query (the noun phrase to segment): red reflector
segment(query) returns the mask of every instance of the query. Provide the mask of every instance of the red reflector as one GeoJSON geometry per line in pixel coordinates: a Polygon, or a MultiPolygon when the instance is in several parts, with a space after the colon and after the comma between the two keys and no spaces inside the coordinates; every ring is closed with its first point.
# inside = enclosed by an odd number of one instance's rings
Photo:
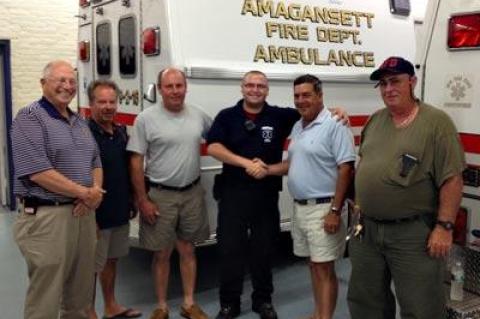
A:
{"type": "Polygon", "coordinates": [[[466,242],[467,234],[467,227],[468,213],[466,209],[462,207],[461,206],[457,214],[456,220],[454,225],[453,236],[453,242],[458,245],[465,246],[466,242]]]}
{"type": "Polygon", "coordinates": [[[160,34],[158,26],[157,28],[148,28],[143,31],[142,39],[143,41],[143,53],[146,55],[156,55],[160,54],[160,34]]]}
{"type": "Polygon", "coordinates": [[[81,7],[85,7],[89,5],[90,4],[90,0],[79,0],[79,6],[81,7]]]}
{"type": "Polygon", "coordinates": [[[471,14],[451,17],[449,20],[448,43],[449,48],[480,48],[480,13],[475,14],[471,14]]]}
{"type": "Polygon", "coordinates": [[[79,60],[83,62],[88,62],[90,59],[90,42],[86,40],[84,41],[80,41],[78,45],[78,52],[79,60]]]}

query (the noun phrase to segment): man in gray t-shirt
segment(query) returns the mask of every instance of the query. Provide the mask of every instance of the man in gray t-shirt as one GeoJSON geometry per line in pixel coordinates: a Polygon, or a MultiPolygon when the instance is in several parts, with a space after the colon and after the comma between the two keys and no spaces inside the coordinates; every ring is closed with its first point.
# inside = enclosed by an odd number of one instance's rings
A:
{"type": "Polygon", "coordinates": [[[151,319],[168,319],[167,293],[170,256],[175,246],[180,256],[180,265],[184,290],[184,298],[180,313],[183,317],[195,319],[207,319],[207,315],[195,304],[193,296],[196,277],[196,260],[194,250],[194,243],[207,239],[209,235],[209,228],[203,189],[200,184],[200,160],[199,145],[211,125],[212,119],[200,109],[184,103],[187,85],[184,73],[177,69],[169,68],[159,72],[157,87],[164,102],[146,109],[139,114],[134,124],[133,131],[127,147],[133,154],[131,158],[131,175],[137,204],[140,211],[140,243],[144,248],[154,251],[153,268],[158,304],[157,308],[152,314],[151,319]]]}

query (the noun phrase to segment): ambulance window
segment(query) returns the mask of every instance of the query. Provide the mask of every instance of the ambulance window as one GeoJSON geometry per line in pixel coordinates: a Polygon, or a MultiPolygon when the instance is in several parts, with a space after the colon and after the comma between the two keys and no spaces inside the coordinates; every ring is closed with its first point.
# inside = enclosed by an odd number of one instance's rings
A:
{"type": "Polygon", "coordinates": [[[111,73],[111,27],[109,23],[102,23],[97,25],[96,32],[96,55],[97,73],[100,75],[109,76],[111,73]]]}
{"type": "Polygon", "coordinates": [[[122,18],[119,22],[119,67],[121,75],[128,77],[135,76],[136,72],[136,49],[137,51],[136,42],[135,25],[135,21],[133,17],[122,18]]]}

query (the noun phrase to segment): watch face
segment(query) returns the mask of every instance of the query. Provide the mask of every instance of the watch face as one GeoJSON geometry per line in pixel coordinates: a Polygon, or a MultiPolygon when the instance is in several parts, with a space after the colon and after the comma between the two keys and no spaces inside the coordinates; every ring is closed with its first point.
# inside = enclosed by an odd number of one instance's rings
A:
{"type": "Polygon", "coordinates": [[[455,225],[451,222],[439,221],[437,221],[437,224],[441,225],[444,229],[449,230],[453,230],[454,226],[455,225]]]}

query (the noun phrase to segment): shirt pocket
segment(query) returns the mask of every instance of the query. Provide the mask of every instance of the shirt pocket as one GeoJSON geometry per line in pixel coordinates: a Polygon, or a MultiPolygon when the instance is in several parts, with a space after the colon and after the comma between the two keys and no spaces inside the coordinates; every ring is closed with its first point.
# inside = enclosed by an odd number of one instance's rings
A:
{"type": "Polygon", "coordinates": [[[408,150],[397,153],[395,157],[387,164],[383,176],[383,180],[386,184],[391,185],[404,187],[408,187],[428,178],[428,173],[424,166],[423,160],[424,160],[423,152],[408,150]]]}

